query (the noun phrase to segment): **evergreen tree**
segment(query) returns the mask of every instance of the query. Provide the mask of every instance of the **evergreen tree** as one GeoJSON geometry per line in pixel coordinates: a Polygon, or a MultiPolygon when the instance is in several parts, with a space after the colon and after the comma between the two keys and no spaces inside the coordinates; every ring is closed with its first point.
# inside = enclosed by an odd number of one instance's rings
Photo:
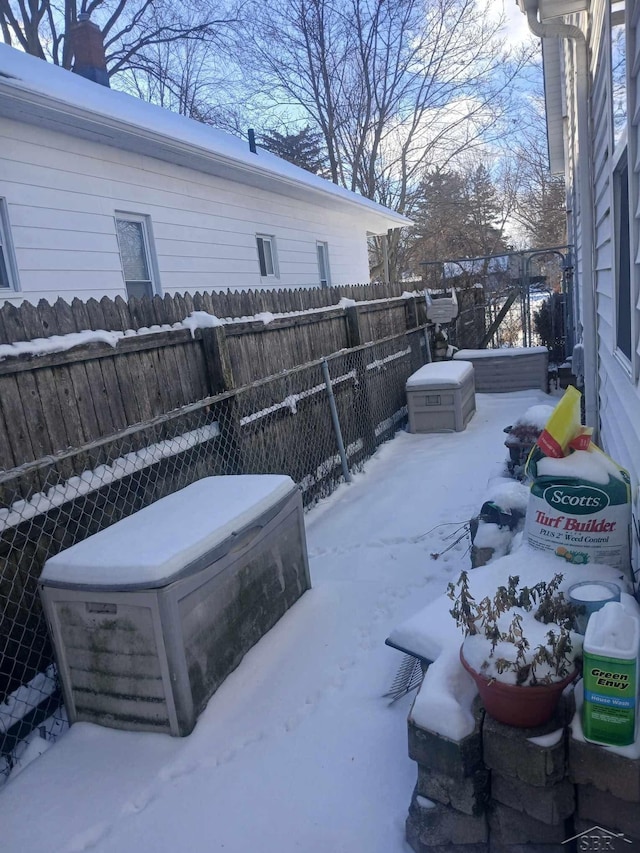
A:
{"type": "Polygon", "coordinates": [[[466,256],[479,257],[503,252],[509,250],[503,239],[503,217],[502,206],[495,186],[487,167],[481,163],[470,172],[465,183],[467,208],[466,213],[465,234],[467,245],[466,256]]]}
{"type": "Polygon", "coordinates": [[[427,270],[423,263],[448,258],[461,257],[466,254],[466,249],[464,236],[466,203],[463,183],[459,174],[455,172],[436,169],[424,175],[416,193],[413,218],[414,224],[408,243],[409,265],[415,274],[423,275],[427,270]]]}
{"type": "MultiPolygon", "coordinates": [[[[502,204],[496,187],[487,168],[481,164],[468,172],[435,170],[426,174],[420,184],[415,202],[414,227],[409,241],[410,247],[411,268],[415,273],[424,274],[426,269],[424,262],[476,257],[510,251],[504,236],[504,216],[502,204]]],[[[473,272],[487,272],[484,268],[473,272]]]]}
{"type": "Polygon", "coordinates": [[[261,137],[261,143],[262,147],[282,158],[306,170],[324,177],[327,173],[327,157],[321,133],[307,125],[296,133],[283,134],[274,129],[267,130],[261,137]]]}

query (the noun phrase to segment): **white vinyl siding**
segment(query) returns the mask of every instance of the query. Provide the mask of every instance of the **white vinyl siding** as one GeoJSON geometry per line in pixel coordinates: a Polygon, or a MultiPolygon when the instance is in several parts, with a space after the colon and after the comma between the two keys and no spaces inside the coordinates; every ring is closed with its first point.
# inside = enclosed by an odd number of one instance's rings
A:
{"type": "Polygon", "coordinates": [[[601,444],[611,456],[630,471],[634,485],[640,483],[640,395],[638,391],[638,282],[640,278],[638,187],[638,120],[638,76],[640,72],[640,57],[637,34],[640,2],[627,2],[626,44],[627,88],[625,105],[623,80],[614,67],[620,64],[616,54],[610,5],[602,0],[594,0],[591,12],[592,95],[594,196],[595,208],[594,233],[594,267],[597,302],[599,390],[600,398],[601,444]]]}
{"type": "Polygon", "coordinates": [[[366,228],[358,209],[348,210],[279,195],[161,161],[6,119],[0,125],[0,195],[7,199],[23,298],[36,303],[41,297],[53,302],[59,295],[66,299],[124,295],[125,290],[113,211],[132,211],[148,216],[153,225],[153,240],[163,293],[189,292],[243,288],[318,286],[317,234],[331,244],[331,275],[333,284],[365,283],[369,280],[366,228]],[[277,259],[280,277],[260,277],[255,234],[277,235],[277,259]]]}

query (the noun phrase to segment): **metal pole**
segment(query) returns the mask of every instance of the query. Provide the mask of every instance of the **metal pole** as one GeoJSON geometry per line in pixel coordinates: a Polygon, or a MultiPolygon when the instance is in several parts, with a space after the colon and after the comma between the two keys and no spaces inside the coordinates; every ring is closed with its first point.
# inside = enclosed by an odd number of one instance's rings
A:
{"type": "Polygon", "coordinates": [[[390,284],[389,259],[389,247],[392,231],[390,228],[385,236],[382,237],[383,270],[384,284],[390,284]]]}
{"type": "Polygon", "coordinates": [[[326,386],[329,402],[332,420],[336,437],[344,477],[347,484],[353,481],[348,467],[348,463],[343,441],[340,424],[333,391],[327,359],[322,359],[322,371],[326,386]]]}
{"type": "Polygon", "coordinates": [[[523,339],[523,346],[526,346],[526,298],[525,293],[526,271],[526,256],[522,253],[520,260],[520,303],[521,323],[523,339]]]}

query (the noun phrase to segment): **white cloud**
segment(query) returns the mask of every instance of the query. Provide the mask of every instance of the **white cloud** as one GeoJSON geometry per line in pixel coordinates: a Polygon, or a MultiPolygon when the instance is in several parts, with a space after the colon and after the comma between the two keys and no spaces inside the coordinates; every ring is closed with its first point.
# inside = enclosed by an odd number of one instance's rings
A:
{"type": "Polygon", "coordinates": [[[516,0],[480,0],[480,4],[491,10],[496,19],[503,15],[505,19],[505,23],[503,33],[508,39],[510,45],[514,47],[528,41],[533,37],[526,23],[526,16],[520,11],[516,0]]]}

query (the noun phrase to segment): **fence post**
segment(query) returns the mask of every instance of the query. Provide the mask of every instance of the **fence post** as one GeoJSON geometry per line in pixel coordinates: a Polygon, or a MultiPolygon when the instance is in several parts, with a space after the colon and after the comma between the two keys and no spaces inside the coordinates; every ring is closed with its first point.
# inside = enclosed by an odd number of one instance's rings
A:
{"type": "Polygon", "coordinates": [[[358,306],[356,305],[346,307],[347,338],[349,347],[352,348],[362,345],[358,306]]]}
{"type": "MultiPolygon", "coordinates": [[[[210,396],[234,390],[236,386],[224,326],[214,327],[206,327],[200,330],[204,358],[209,388],[210,396]]],[[[229,448],[227,473],[242,473],[242,440],[236,394],[218,404],[221,433],[227,432],[229,448]]]]}
{"type": "Polygon", "coordinates": [[[344,446],[343,438],[332,386],[327,359],[322,360],[322,370],[328,396],[332,420],[340,457],[344,477],[346,482],[350,483],[352,479],[348,466],[348,462],[344,446]]]}
{"type": "Polygon", "coordinates": [[[405,300],[405,306],[406,326],[407,330],[415,329],[418,325],[418,321],[416,301],[415,297],[407,298],[405,300]]]}
{"type": "Polygon", "coordinates": [[[235,382],[225,332],[223,326],[214,326],[200,329],[204,357],[209,387],[209,393],[213,395],[235,389],[235,382]]]}
{"type": "MultiPolygon", "coordinates": [[[[369,395],[367,371],[363,363],[365,358],[363,349],[355,355],[356,360],[356,373],[363,414],[363,444],[367,455],[371,455],[376,451],[377,443],[373,421],[371,402],[369,395]]],[[[355,348],[362,345],[358,306],[349,306],[346,310],[348,339],[350,348],[355,348]]]]}

